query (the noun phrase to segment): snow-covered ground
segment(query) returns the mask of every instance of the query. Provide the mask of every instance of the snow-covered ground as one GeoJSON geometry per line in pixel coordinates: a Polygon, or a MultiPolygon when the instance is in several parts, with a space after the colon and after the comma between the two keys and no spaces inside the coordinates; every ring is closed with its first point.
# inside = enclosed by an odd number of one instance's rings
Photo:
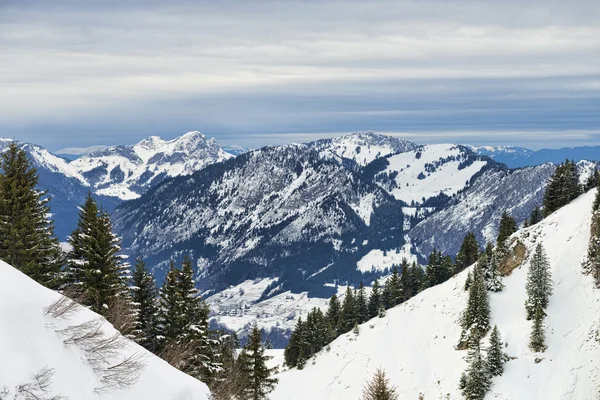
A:
{"type": "MultiPolygon", "coordinates": [[[[505,373],[495,379],[488,399],[561,399],[574,400],[598,398],[600,346],[598,340],[600,333],[600,290],[595,288],[591,277],[582,274],[581,262],[587,250],[590,229],[591,207],[594,196],[593,190],[536,225],[516,233],[531,252],[537,243],[542,243],[547,251],[555,287],[545,319],[547,349],[545,353],[532,353],[528,347],[531,323],[525,320],[525,283],[529,260],[504,279],[505,288],[502,292],[490,294],[492,324],[497,324],[507,346],[505,350],[512,358],[505,366],[505,373]]],[[[337,400],[357,398],[366,382],[380,366],[385,370],[392,384],[396,385],[401,399],[417,399],[421,393],[425,399],[461,399],[458,384],[460,376],[466,367],[466,351],[454,350],[462,331],[458,321],[468,299],[463,287],[467,270],[443,284],[427,290],[388,312],[385,318],[376,318],[360,326],[358,338],[351,332],[331,343],[329,351],[323,351],[301,371],[294,369],[279,374],[279,384],[271,396],[272,400],[318,399],[337,400]]]]}
{"type": "MultiPolygon", "coordinates": [[[[142,399],[161,400],[204,400],[210,398],[208,388],[201,382],[184,374],[129,340],[119,336],[123,347],[118,349],[116,353],[100,352],[105,358],[100,364],[104,370],[121,362],[131,355],[141,363],[139,373],[128,388],[106,390],[107,382],[101,382],[99,369],[92,369],[92,356],[81,340],[75,345],[67,340],[73,336],[72,328],[94,320],[93,325],[102,322],[100,331],[104,340],[118,333],[110,324],[88,309],[79,306],[71,315],[55,316],[44,311],[63,296],[43,287],[9,265],[0,261],[0,399],[49,399],[60,395],[73,400],[101,399],[124,400],[142,399]],[[46,393],[36,389],[34,377],[44,370],[50,378],[46,393]],[[30,394],[26,396],[23,390],[30,390],[30,394]]],[[[123,371],[116,374],[123,376],[123,371]]]]}
{"type": "Polygon", "coordinates": [[[372,250],[357,262],[357,267],[361,272],[366,272],[374,270],[381,271],[387,268],[390,268],[394,265],[400,265],[405,257],[410,265],[413,261],[417,261],[416,255],[410,253],[410,244],[408,243],[398,252],[391,250],[385,251],[377,249],[372,250]]]}
{"type": "Polygon", "coordinates": [[[452,196],[465,187],[467,182],[486,165],[487,161],[479,160],[462,169],[458,169],[464,152],[455,145],[449,144],[424,145],[415,150],[394,155],[388,158],[389,164],[384,172],[390,174],[398,173],[394,179],[397,185],[389,192],[395,197],[409,204],[413,201],[417,204],[428,198],[436,196],[442,193],[452,196]],[[426,164],[440,163],[434,172],[426,172],[426,164]],[[444,158],[457,157],[457,161],[445,161],[444,158]]]}

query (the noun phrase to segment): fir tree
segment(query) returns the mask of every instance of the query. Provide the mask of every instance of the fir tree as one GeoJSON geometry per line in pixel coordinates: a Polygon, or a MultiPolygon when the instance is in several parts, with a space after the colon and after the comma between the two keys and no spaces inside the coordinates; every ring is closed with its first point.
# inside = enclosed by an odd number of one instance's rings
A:
{"type": "Polygon", "coordinates": [[[380,286],[378,280],[375,280],[372,287],[371,293],[369,298],[368,307],[369,318],[375,318],[378,314],[379,308],[383,305],[382,296],[380,289],[380,286]]]}
{"type": "Polygon", "coordinates": [[[549,267],[549,263],[542,244],[537,245],[534,255],[533,254],[528,272],[526,285],[527,299],[525,304],[528,321],[533,317],[539,304],[543,312],[546,308],[553,290],[553,286],[549,267]]]}
{"type": "Polygon", "coordinates": [[[406,258],[403,258],[401,265],[400,285],[402,297],[400,302],[403,302],[411,298],[415,293],[413,293],[413,288],[414,286],[412,282],[414,278],[411,272],[410,267],[406,258]]]}
{"type": "Polygon", "coordinates": [[[378,369],[373,377],[366,385],[363,390],[362,400],[396,400],[399,398],[397,393],[397,389],[391,385],[385,373],[382,369],[378,369]]]}
{"type": "Polygon", "coordinates": [[[448,256],[443,257],[442,253],[437,251],[438,250],[433,250],[429,257],[429,262],[425,272],[426,274],[426,287],[432,287],[442,283],[449,279],[451,275],[453,266],[452,265],[452,259],[448,256]]]}
{"type": "Polygon", "coordinates": [[[530,216],[529,225],[532,226],[538,223],[543,219],[543,215],[541,210],[539,206],[536,206],[532,211],[530,216]]]}
{"type": "Polygon", "coordinates": [[[245,377],[246,384],[241,396],[242,399],[253,400],[260,400],[267,399],[269,394],[274,388],[279,380],[271,376],[277,372],[277,367],[273,368],[268,368],[267,363],[272,357],[265,355],[265,350],[262,344],[260,331],[255,324],[249,337],[248,342],[238,360],[240,364],[240,369],[245,377]]]}
{"type": "Polygon", "coordinates": [[[600,208],[600,184],[598,187],[597,185],[596,193],[593,205],[593,211],[598,211],[600,208]]]}
{"type": "Polygon", "coordinates": [[[597,188],[600,184],[600,173],[598,169],[594,169],[593,173],[591,174],[590,175],[586,181],[585,187],[584,189],[586,192],[592,189],[597,188]]]}
{"type": "Polygon", "coordinates": [[[166,276],[160,291],[158,320],[159,322],[159,338],[162,348],[172,345],[177,342],[179,335],[183,332],[186,322],[183,317],[182,302],[182,296],[179,290],[179,281],[181,271],[176,267],[175,262],[171,259],[169,270],[166,276]]]}
{"type": "Polygon", "coordinates": [[[462,376],[460,384],[462,388],[462,393],[467,400],[483,400],[486,394],[489,390],[491,386],[491,378],[487,362],[481,353],[480,344],[480,339],[473,339],[470,348],[469,354],[467,359],[469,366],[464,378],[462,376]]]}
{"type": "Polygon", "coordinates": [[[507,355],[503,351],[503,346],[502,339],[497,326],[493,327],[490,337],[490,344],[487,353],[487,362],[489,369],[490,374],[493,376],[498,376],[503,374],[504,368],[504,364],[507,360],[507,355]]]}
{"type": "Polygon", "coordinates": [[[353,330],[354,335],[357,336],[359,335],[360,331],[360,329],[358,323],[355,323],[352,332],[353,330]]]}
{"type": "Polygon", "coordinates": [[[497,244],[499,248],[504,248],[506,241],[511,235],[517,231],[517,226],[516,222],[512,216],[505,210],[502,215],[500,220],[499,229],[499,233],[497,239],[497,244]]]}
{"type": "Polygon", "coordinates": [[[340,319],[340,330],[339,334],[345,333],[350,331],[353,327],[357,320],[356,309],[356,302],[354,296],[350,287],[347,287],[346,293],[343,301],[340,319]]]}
{"type": "Polygon", "coordinates": [[[386,315],[386,310],[383,304],[382,304],[379,309],[378,312],[378,317],[380,318],[384,318],[386,315]]]}
{"type": "Polygon", "coordinates": [[[339,330],[341,311],[341,305],[338,298],[336,294],[333,294],[330,300],[328,309],[326,314],[326,318],[333,333],[336,337],[339,330]]]}
{"type": "Polygon", "coordinates": [[[292,333],[289,341],[284,351],[284,357],[286,365],[291,368],[297,366],[298,361],[301,351],[301,337],[303,334],[304,329],[304,325],[301,317],[300,316],[292,333]]]}
{"type": "Polygon", "coordinates": [[[541,304],[538,303],[535,308],[532,330],[530,338],[530,347],[532,351],[537,352],[544,352],[547,347],[545,344],[545,334],[543,325],[544,313],[541,304]]]}
{"type": "Polygon", "coordinates": [[[135,337],[137,342],[148,350],[153,352],[157,350],[158,344],[158,307],[157,303],[158,295],[158,291],[152,274],[147,270],[144,262],[141,257],[137,257],[132,276],[132,299],[138,310],[135,337]]]}
{"type": "Polygon", "coordinates": [[[502,284],[500,275],[498,271],[497,253],[490,248],[490,251],[483,254],[478,262],[481,264],[484,275],[485,285],[486,283],[486,289],[493,292],[497,292],[501,291],[505,286],[502,284]]]}
{"type": "Polygon", "coordinates": [[[392,275],[387,280],[383,292],[383,300],[385,308],[391,308],[401,303],[403,294],[402,292],[402,288],[397,266],[393,266],[392,275]]]}
{"type": "Polygon", "coordinates": [[[478,262],[473,271],[473,281],[469,289],[469,293],[467,306],[463,314],[461,323],[463,330],[463,336],[462,341],[473,339],[478,340],[483,337],[490,327],[489,321],[490,317],[490,309],[488,295],[485,285],[482,268],[478,262]]]}
{"type": "Polygon", "coordinates": [[[59,288],[63,282],[64,278],[61,271],[62,265],[62,258],[58,240],[54,234],[54,224],[47,216],[51,214],[49,204],[50,199],[45,191],[41,191],[37,189],[39,178],[37,172],[23,150],[13,141],[7,150],[3,153],[0,165],[3,172],[0,176],[0,258],[21,271],[42,285],[55,289],[59,288]]]}
{"type": "Polygon", "coordinates": [[[472,283],[472,276],[471,271],[468,271],[468,273],[465,281],[464,288],[465,291],[468,291],[472,283]]]}
{"type": "Polygon", "coordinates": [[[361,280],[359,287],[359,289],[356,295],[356,310],[357,322],[360,324],[368,320],[369,318],[369,311],[367,299],[364,286],[361,280]]]}
{"type": "Polygon", "coordinates": [[[585,274],[591,274],[594,279],[596,286],[600,288],[600,212],[596,211],[592,214],[591,229],[588,247],[587,257],[583,264],[585,274]]]}
{"type": "Polygon", "coordinates": [[[574,161],[565,160],[565,163],[558,165],[555,172],[547,186],[544,196],[544,216],[547,216],[578,197],[581,193],[582,189],[579,183],[579,177],[576,165],[574,161]]]}
{"type": "Polygon", "coordinates": [[[476,262],[479,256],[479,244],[473,232],[469,232],[465,237],[458,253],[456,257],[456,261],[454,267],[453,274],[457,274],[476,262]]]}

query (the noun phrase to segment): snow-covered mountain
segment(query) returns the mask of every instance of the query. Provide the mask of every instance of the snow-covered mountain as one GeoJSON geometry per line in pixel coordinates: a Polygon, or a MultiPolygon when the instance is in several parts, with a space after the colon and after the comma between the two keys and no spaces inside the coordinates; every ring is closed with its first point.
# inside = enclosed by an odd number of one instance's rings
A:
{"type": "Polygon", "coordinates": [[[550,162],[557,164],[563,162],[567,159],[578,161],[585,160],[600,161],[600,146],[589,146],[554,149],[543,149],[535,151],[523,148],[511,146],[482,146],[480,147],[470,146],[473,150],[479,154],[488,156],[501,163],[505,164],[511,168],[518,168],[539,165],[550,162]]]}
{"type": "Polygon", "coordinates": [[[375,132],[360,132],[332,138],[328,139],[324,139],[306,144],[319,152],[325,157],[333,157],[341,159],[350,160],[361,166],[365,166],[378,158],[415,149],[417,145],[410,141],[401,138],[374,133],[375,132]]]}
{"type": "MultiPolygon", "coordinates": [[[[555,164],[548,163],[537,166],[514,170],[491,168],[474,180],[473,184],[449,202],[445,208],[429,216],[412,228],[407,235],[413,250],[424,260],[434,248],[450,255],[457,254],[466,233],[472,231],[482,246],[488,242],[494,242],[498,234],[498,228],[501,215],[506,209],[520,225],[529,218],[533,209],[542,206],[545,187],[556,168],[555,164]]],[[[581,182],[584,182],[598,164],[587,161],[579,161],[578,166],[581,182]]]]}
{"type": "MultiPolygon", "coordinates": [[[[505,289],[498,293],[490,293],[491,325],[497,325],[506,344],[505,352],[510,356],[502,376],[494,378],[490,393],[485,397],[503,400],[522,399],[560,399],[573,400],[597,398],[600,381],[600,368],[597,361],[600,357],[600,325],[597,317],[600,312],[600,290],[596,288],[592,278],[582,274],[581,262],[586,254],[590,232],[591,209],[595,193],[591,191],[538,224],[515,233],[511,240],[521,240],[526,250],[523,260],[504,280],[505,289]],[[547,252],[555,288],[548,307],[545,322],[547,350],[543,353],[533,353],[528,346],[532,323],[526,320],[524,304],[526,275],[531,254],[538,243],[542,243],[547,252]]],[[[376,318],[361,325],[359,336],[349,333],[342,336],[308,362],[303,370],[291,369],[278,374],[279,384],[271,395],[272,400],[318,399],[343,400],[359,396],[364,385],[378,368],[385,369],[391,384],[396,385],[400,399],[450,399],[462,398],[458,386],[461,373],[466,369],[466,351],[454,350],[461,334],[459,322],[467,300],[467,293],[463,289],[467,270],[442,284],[426,290],[404,303],[388,311],[385,318],[376,318]]]]}
{"type": "Polygon", "coordinates": [[[131,341],[122,337],[106,320],[84,307],[74,306],[61,295],[42,286],[7,264],[0,261],[0,399],[91,399],[206,400],[211,394],[203,383],[186,375],[131,341]]]}
{"type": "MultiPolygon", "coordinates": [[[[201,286],[219,290],[255,278],[278,278],[277,289],[306,290],[312,288],[329,293],[322,285],[326,280],[359,278],[356,262],[374,247],[397,248],[403,245],[403,225],[402,204],[376,185],[336,162],[324,159],[307,145],[289,145],[256,150],[218,164],[211,165],[189,176],[167,180],[136,200],[125,203],[115,211],[114,225],[132,254],[146,256],[150,265],[162,263],[172,257],[191,252],[201,271],[201,286]]],[[[275,286],[264,292],[271,293],[275,286]]]]}
{"type": "Polygon", "coordinates": [[[137,198],[144,192],[167,177],[171,177],[191,174],[207,165],[229,159],[234,157],[222,149],[214,138],[208,139],[202,133],[194,131],[172,140],[167,141],[155,136],[147,138],[132,146],[113,146],[101,151],[85,155],[73,161],[69,165],[75,169],[95,191],[97,194],[116,197],[123,200],[127,200],[137,198]]]}
{"type": "Polygon", "coordinates": [[[224,151],[234,156],[236,156],[247,152],[252,150],[248,148],[240,145],[225,145],[221,147],[224,151]]]}

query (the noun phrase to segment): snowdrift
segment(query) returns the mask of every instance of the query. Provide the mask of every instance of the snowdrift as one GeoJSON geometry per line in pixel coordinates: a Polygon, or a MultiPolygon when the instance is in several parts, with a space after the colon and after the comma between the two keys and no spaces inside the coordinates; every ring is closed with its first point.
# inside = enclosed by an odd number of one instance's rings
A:
{"type": "MultiPolygon", "coordinates": [[[[589,192],[538,224],[514,234],[528,249],[527,259],[503,281],[506,286],[502,292],[490,294],[492,325],[496,323],[507,346],[505,350],[512,359],[506,363],[504,375],[495,378],[488,399],[597,399],[600,386],[598,361],[600,357],[600,290],[595,288],[591,277],[582,274],[581,262],[587,250],[594,193],[589,192]],[[550,263],[555,289],[550,301],[545,321],[547,349],[545,353],[532,353],[528,347],[531,322],[525,319],[525,282],[530,257],[537,243],[544,244],[550,263]]],[[[304,370],[288,370],[279,375],[280,382],[272,396],[272,400],[319,399],[339,400],[360,398],[364,384],[379,366],[385,370],[392,384],[397,386],[400,399],[418,399],[421,393],[425,399],[462,399],[458,386],[460,375],[466,368],[466,351],[454,350],[461,333],[459,319],[468,298],[463,288],[467,270],[443,284],[427,290],[388,312],[385,318],[376,318],[360,326],[358,337],[351,333],[342,336],[332,343],[329,350],[324,350],[308,362],[304,370]]]]}
{"type": "Polygon", "coordinates": [[[130,400],[134,399],[179,400],[205,400],[209,398],[209,390],[203,383],[184,374],[131,341],[120,336],[110,324],[91,311],[81,306],[71,308],[68,302],[56,302],[64,297],[40,285],[9,265],[0,261],[0,398],[21,399],[70,399],[75,400],[98,399],[130,400]],[[120,365],[124,360],[131,361],[120,365]]]}

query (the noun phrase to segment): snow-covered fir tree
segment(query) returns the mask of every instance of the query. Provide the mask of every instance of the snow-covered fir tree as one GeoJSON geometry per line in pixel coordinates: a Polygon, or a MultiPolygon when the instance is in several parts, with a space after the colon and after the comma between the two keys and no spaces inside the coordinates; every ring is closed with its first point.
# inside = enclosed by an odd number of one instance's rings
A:
{"type": "Polygon", "coordinates": [[[481,351],[480,339],[473,337],[467,359],[468,363],[468,368],[461,378],[459,385],[464,397],[468,400],[483,400],[491,387],[491,377],[487,362],[481,351]]]}
{"type": "Polygon", "coordinates": [[[372,379],[368,382],[366,384],[363,390],[362,400],[395,400],[399,399],[397,392],[397,388],[390,384],[389,380],[386,376],[385,371],[381,369],[377,369],[372,379]]]}
{"type": "Polygon", "coordinates": [[[504,368],[504,364],[508,359],[507,355],[503,352],[503,344],[501,336],[499,331],[496,325],[495,325],[492,330],[489,341],[489,346],[487,350],[487,362],[490,374],[493,376],[498,376],[503,374],[504,368]]]}
{"type": "Polygon", "coordinates": [[[526,285],[527,299],[525,303],[527,319],[533,319],[536,308],[539,304],[543,312],[546,308],[553,291],[553,285],[551,277],[549,262],[542,244],[539,243],[536,248],[531,260],[528,272],[526,285]]]}
{"type": "Polygon", "coordinates": [[[529,345],[532,351],[537,352],[544,352],[547,347],[545,344],[545,332],[543,322],[545,314],[542,308],[541,304],[538,303],[535,308],[535,312],[534,312],[532,329],[530,337],[530,343],[529,345]]]}
{"type": "Polygon", "coordinates": [[[473,280],[469,289],[467,306],[462,316],[461,325],[463,329],[461,342],[469,342],[475,339],[479,340],[490,329],[490,309],[488,295],[485,285],[482,269],[480,263],[477,263],[473,271],[473,280]]]}
{"type": "Polygon", "coordinates": [[[584,272],[591,275],[593,278],[597,287],[600,287],[600,211],[595,211],[592,215],[590,238],[588,245],[588,249],[586,258],[583,263],[584,272]]]}
{"type": "Polygon", "coordinates": [[[32,278],[42,285],[55,289],[59,288],[64,282],[64,277],[62,271],[62,257],[58,240],[54,234],[53,222],[47,217],[51,214],[49,204],[50,199],[45,192],[37,189],[39,178],[37,171],[22,149],[13,141],[2,155],[0,166],[2,170],[0,177],[0,258],[32,278]]]}
{"type": "Polygon", "coordinates": [[[468,271],[466,279],[465,278],[464,289],[466,291],[468,291],[472,283],[472,275],[471,271],[468,271]]]}
{"type": "Polygon", "coordinates": [[[489,251],[486,251],[481,257],[479,261],[481,263],[485,282],[487,290],[494,292],[498,292],[502,290],[504,286],[498,269],[498,259],[497,251],[494,251],[489,244],[489,251]]]}
{"type": "Polygon", "coordinates": [[[480,248],[476,238],[473,232],[469,232],[465,237],[461,246],[457,254],[453,273],[456,274],[462,271],[469,266],[473,264],[478,260],[480,248]]]}
{"type": "Polygon", "coordinates": [[[145,348],[153,352],[157,350],[158,346],[158,303],[158,290],[153,275],[148,271],[142,257],[137,257],[132,274],[132,283],[131,288],[133,301],[138,311],[137,316],[137,324],[135,334],[136,341],[145,348]]]}
{"type": "MultiPolygon", "coordinates": [[[[378,280],[374,280],[372,288],[371,293],[369,297],[368,306],[369,318],[373,318],[377,316],[379,309],[383,304],[382,295],[379,284],[378,280]]],[[[356,321],[360,323],[362,321],[356,321]]]]}
{"type": "Polygon", "coordinates": [[[600,184],[596,189],[596,193],[595,198],[593,204],[593,211],[598,211],[600,208],[600,184]]]}
{"type": "Polygon", "coordinates": [[[582,193],[582,189],[579,183],[579,177],[575,161],[566,160],[565,162],[557,166],[555,172],[547,186],[544,196],[543,213],[546,217],[563,206],[569,203],[576,198],[582,193]]]}
{"type": "Polygon", "coordinates": [[[238,359],[239,368],[243,375],[246,383],[242,392],[239,398],[246,400],[259,400],[268,399],[268,395],[274,388],[278,381],[277,379],[272,377],[277,371],[277,367],[271,368],[267,367],[267,361],[273,357],[265,355],[265,350],[262,344],[260,331],[255,324],[249,337],[247,345],[243,349],[238,359]]]}

